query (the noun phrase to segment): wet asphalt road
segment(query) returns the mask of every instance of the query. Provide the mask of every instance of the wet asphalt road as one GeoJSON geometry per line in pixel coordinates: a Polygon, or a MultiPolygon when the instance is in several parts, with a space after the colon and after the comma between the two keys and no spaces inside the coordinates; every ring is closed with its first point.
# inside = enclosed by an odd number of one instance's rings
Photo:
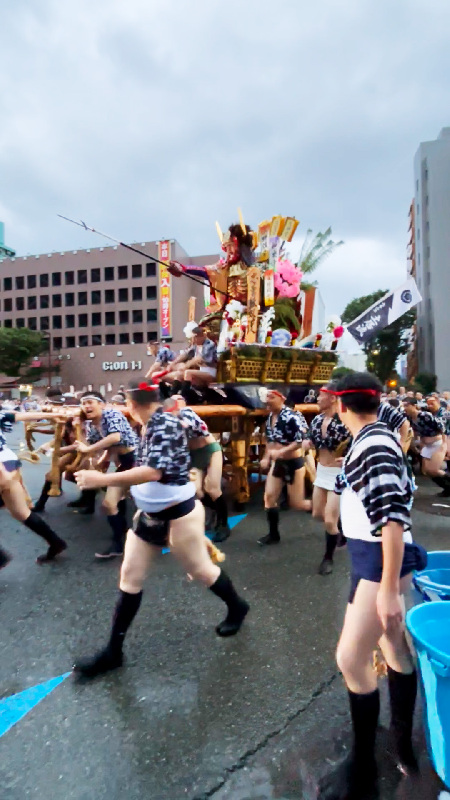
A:
{"type": "MultiPolygon", "coordinates": [[[[226,569],[252,606],[246,623],[238,636],[224,641],[215,636],[214,627],[223,617],[223,605],[211,593],[187,581],[170,555],[162,555],[146,585],[142,607],[126,641],[126,667],[112,675],[81,686],[69,677],[0,739],[0,800],[48,799],[53,800],[170,800],[298,798],[310,800],[317,796],[317,780],[343,756],[350,742],[346,695],[333,658],[348,593],[348,567],[346,551],[337,552],[335,573],[324,580],[316,574],[323,543],[322,527],[307,515],[288,512],[282,515],[282,544],[263,551],[254,542],[266,529],[258,497],[223,548],[227,555],[226,569]]],[[[1,511],[1,540],[15,559],[0,575],[1,633],[0,699],[69,671],[75,656],[89,654],[106,641],[115,600],[119,563],[96,563],[92,554],[109,539],[107,524],[99,510],[94,517],[80,517],[65,506],[78,492],[72,484],[64,483],[64,496],[49,501],[45,517],[70,544],[66,555],[56,564],[38,567],[34,559],[43,549],[39,539],[1,511]]],[[[419,714],[417,737],[425,779],[421,788],[401,784],[386,755],[384,736],[380,736],[381,800],[436,800],[441,789],[427,763],[419,714]]],[[[448,548],[450,519],[428,513],[426,495],[435,491],[428,485],[420,490],[422,510],[414,513],[416,538],[429,549],[448,548]]],[[[37,497],[45,468],[24,464],[25,480],[33,497],[37,497]]],[[[18,425],[9,442],[15,448],[21,432],[18,425]]],[[[382,722],[387,723],[385,701],[382,722]]]]}

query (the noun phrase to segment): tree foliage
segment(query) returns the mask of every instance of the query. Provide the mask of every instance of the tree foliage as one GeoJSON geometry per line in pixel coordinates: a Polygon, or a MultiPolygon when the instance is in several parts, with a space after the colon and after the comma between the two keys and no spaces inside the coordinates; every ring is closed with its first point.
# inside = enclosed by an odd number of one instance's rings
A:
{"type": "MultiPolygon", "coordinates": [[[[409,333],[414,323],[416,316],[414,309],[410,309],[404,314],[388,326],[374,335],[362,348],[367,356],[367,368],[378,376],[383,383],[387,381],[393,372],[398,357],[408,352],[410,346],[409,333]]],[[[368,295],[353,299],[346,307],[341,317],[343,323],[348,324],[387,294],[387,290],[379,290],[368,295]]]]}
{"type": "MultiPolygon", "coordinates": [[[[335,242],[331,237],[333,228],[329,227],[326,231],[318,233],[314,235],[312,229],[308,229],[305,237],[297,264],[302,271],[304,275],[308,275],[315,271],[319,264],[337,248],[343,244],[343,241],[335,242]]],[[[302,289],[310,288],[313,284],[309,284],[302,281],[302,289]]]]}
{"type": "Polygon", "coordinates": [[[24,328],[8,328],[0,327],[0,371],[9,377],[19,376],[24,368],[28,366],[33,357],[37,356],[46,349],[47,343],[40,333],[24,328]]]}
{"type": "Polygon", "coordinates": [[[429,394],[436,391],[437,383],[437,375],[427,372],[423,372],[418,374],[417,374],[414,380],[414,388],[418,391],[420,391],[424,394],[429,394]]]}

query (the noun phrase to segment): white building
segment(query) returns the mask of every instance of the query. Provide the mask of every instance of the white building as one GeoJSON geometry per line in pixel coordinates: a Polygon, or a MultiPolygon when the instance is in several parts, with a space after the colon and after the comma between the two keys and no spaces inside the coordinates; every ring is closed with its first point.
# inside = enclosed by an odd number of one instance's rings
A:
{"type": "Polygon", "coordinates": [[[417,307],[417,330],[418,372],[426,371],[436,374],[438,378],[438,387],[442,390],[450,389],[450,181],[450,127],[443,128],[435,141],[421,143],[414,159],[415,201],[415,252],[417,283],[423,300],[417,307]]]}

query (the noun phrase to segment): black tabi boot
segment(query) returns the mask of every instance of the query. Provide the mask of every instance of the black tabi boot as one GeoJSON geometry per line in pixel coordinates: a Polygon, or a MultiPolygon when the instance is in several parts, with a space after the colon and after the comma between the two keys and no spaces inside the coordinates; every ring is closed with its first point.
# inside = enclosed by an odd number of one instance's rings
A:
{"type": "Polygon", "coordinates": [[[211,539],[215,543],[219,543],[225,541],[230,536],[231,532],[228,522],[228,509],[226,499],[222,493],[214,502],[214,507],[216,511],[217,518],[214,537],[211,539]]]}
{"type": "Polygon", "coordinates": [[[319,574],[324,576],[332,573],[333,569],[333,555],[337,545],[338,541],[338,535],[329,534],[328,532],[325,532],[326,544],[325,554],[321,563],[318,570],[319,574]]]}
{"type": "Polygon", "coordinates": [[[191,383],[191,381],[186,381],[186,380],[182,382],[180,389],[178,393],[182,395],[184,399],[188,402],[190,397],[191,383]]]}
{"type": "Polygon", "coordinates": [[[162,399],[168,399],[171,395],[172,391],[172,387],[169,383],[162,381],[159,382],[159,386],[160,394],[162,399]]]}
{"type": "Polygon", "coordinates": [[[89,490],[83,489],[81,495],[78,501],[73,501],[73,503],[68,505],[77,509],[77,513],[84,515],[90,515],[95,513],[95,506],[96,502],[97,490],[89,490]]]}
{"type": "Polygon", "coordinates": [[[375,760],[375,743],[380,707],[379,690],[366,694],[358,694],[348,691],[351,712],[354,742],[352,753],[332,774],[321,781],[319,787],[318,800],[371,800],[378,797],[377,782],[377,768],[375,760]]]}
{"type": "Polygon", "coordinates": [[[1,547],[0,548],[0,570],[7,566],[9,562],[10,562],[12,558],[8,552],[6,551],[1,547]]]}
{"type": "Polygon", "coordinates": [[[399,673],[388,666],[388,679],[391,713],[391,732],[395,749],[395,756],[398,769],[405,775],[417,773],[418,765],[413,749],[412,742],[413,721],[417,692],[417,674],[415,670],[410,674],[399,673]]]}
{"type": "Polygon", "coordinates": [[[110,639],[107,646],[90,659],[77,661],[73,668],[75,672],[86,678],[91,678],[122,666],[123,660],[123,645],[126,634],[139,609],[142,598],[142,591],[136,594],[132,594],[119,590],[119,596],[113,618],[110,639]]]}
{"type": "Polygon", "coordinates": [[[51,486],[51,481],[46,480],[42,488],[40,497],[37,501],[33,506],[31,510],[35,512],[43,512],[45,508],[46,503],[48,499],[51,486]]]}
{"type": "Polygon", "coordinates": [[[112,515],[108,515],[107,518],[109,524],[113,532],[112,541],[109,547],[101,553],[96,552],[95,557],[99,559],[108,559],[124,555],[123,554],[127,530],[127,523],[125,518],[119,513],[112,515]]]}
{"type": "Polygon", "coordinates": [[[221,599],[228,606],[228,613],[225,619],[216,628],[216,632],[219,636],[224,637],[235,635],[239,630],[250,608],[249,604],[242,598],[237,593],[228,575],[221,569],[220,575],[212,586],[209,587],[212,592],[221,599]]]}
{"type": "Polygon", "coordinates": [[[38,564],[42,564],[54,560],[56,556],[62,552],[67,548],[67,544],[51,529],[47,523],[38,516],[33,510],[27,519],[23,523],[25,526],[44,539],[49,545],[47,552],[36,559],[38,564]]]}
{"type": "Polygon", "coordinates": [[[443,491],[436,495],[436,497],[440,497],[445,498],[450,497],[450,476],[446,475],[438,476],[432,477],[432,481],[442,489],[443,491]]]}
{"type": "Polygon", "coordinates": [[[280,535],[278,526],[279,524],[279,512],[278,508],[270,508],[266,509],[267,517],[269,524],[269,533],[256,541],[260,546],[275,544],[280,542],[280,535]]]}

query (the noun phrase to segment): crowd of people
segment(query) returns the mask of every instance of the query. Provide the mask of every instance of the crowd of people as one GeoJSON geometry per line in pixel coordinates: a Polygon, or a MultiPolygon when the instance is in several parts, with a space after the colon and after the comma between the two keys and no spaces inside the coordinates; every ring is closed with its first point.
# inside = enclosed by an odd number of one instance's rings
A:
{"type": "MultiPolygon", "coordinates": [[[[414,570],[426,566],[426,552],[412,540],[410,514],[415,486],[414,473],[420,471],[440,487],[440,497],[450,497],[450,476],[447,467],[450,451],[450,393],[433,393],[426,397],[402,389],[386,394],[377,378],[368,373],[352,373],[321,388],[317,398],[319,412],[309,424],[301,413],[288,406],[283,391],[268,389],[264,449],[258,453],[261,470],[266,473],[264,500],[268,532],[257,540],[261,547],[280,545],[280,501],[285,489],[287,505],[323,521],[326,542],[318,572],[324,578],[332,572],[336,547],[347,546],[351,564],[351,592],[336,656],[348,690],[355,745],[348,760],[323,788],[322,798],[356,798],[376,783],[375,741],[379,714],[379,695],[371,655],[379,645],[387,664],[395,753],[398,766],[407,775],[418,769],[411,741],[417,682],[415,667],[404,633],[404,599],[414,570]]],[[[63,477],[76,482],[82,494],[69,504],[78,514],[93,515],[99,492],[111,532],[110,545],[97,558],[122,558],[118,598],[107,645],[88,659],[79,659],[74,668],[79,675],[90,678],[122,666],[125,635],[139,610],[145,578],[160,548],[168,546],[187,574],[213,592],[226,606],[226,617],[216,630],[218,636],[233,636],[239,631],[251,607],[213,556],[205,531],[205,509],[214,514],[213,542],[224,542],[230,534],[223,478],[223,453],[220,443],[186,399],[214,382],[214,354],[203,329],[195,329],[193,347],[178,357],[166,346],[155,347],[155,361],[144,378],[121,390],[108,401],[97,391],[87,391],[70,398],[51,388],[43,402],[24,410],[4,403],[0,415],[0,500],[11,515],[47,542],[47,551],[37,559],[40,565],[56,559],[68,544],[41,516],[63,477]],[[5,436],[16,421],[33,422],[45,419],[62,424],[62,440],[37,500],[31,508],[20,474],[20,457],[8,448],[5,436]],[[130,494],[135,507],[131,528],[126,518],[130,494]]],[[[0,548],[0,569],[8,564],[11,556],[0,548]]]]}

